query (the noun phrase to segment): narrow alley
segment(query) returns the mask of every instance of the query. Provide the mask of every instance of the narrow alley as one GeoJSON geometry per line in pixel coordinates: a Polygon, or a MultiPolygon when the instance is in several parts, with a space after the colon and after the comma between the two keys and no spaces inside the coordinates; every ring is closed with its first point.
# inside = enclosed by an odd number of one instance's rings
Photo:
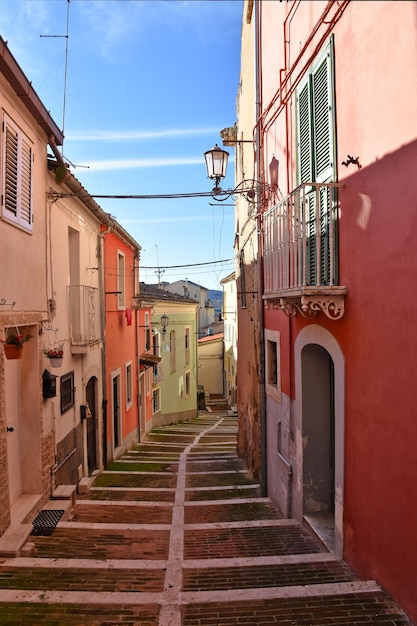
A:
{"type": "MultiPolygon", "coordinates": [[[[97,476],[87,494],[76,494],[76,504],[70,500],[51,503],[51,511],[61,516],[57,522],[31,525],[20,556],[0,556],[0,624],[93,625],[127,624],[141,626],[217,626],[279,624],[291,625],[346,624],[405,625],[410,623],[405,615],[374,581],[359,581],[349,569],[294,520],[282,518],[269,499],[260,497],[259,488],[247,474],[243,463],[236,455],[237,418],[225,412],[201,412],[197,419],[152,431],[147,438],[97,476]]],[[[3,555],[7,553],[6,538],[1,545],[3,555]]]]}

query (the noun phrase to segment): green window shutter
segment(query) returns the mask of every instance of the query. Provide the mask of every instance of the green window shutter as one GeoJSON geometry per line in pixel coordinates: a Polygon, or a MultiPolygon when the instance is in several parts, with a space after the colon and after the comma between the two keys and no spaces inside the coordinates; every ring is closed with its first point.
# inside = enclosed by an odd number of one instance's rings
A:
{"type": "Polygon", "coordinates": [[[329,179],[333,179],[333,151],[332,132],[333,128],[332,119],[332,103],[331,82],[330,51],[327,51],[324,59],[313,72],[311,77],[312,85],[313,127],[313,155],[315,167],[314,180],[318,182],[324,182],[329,179]]]}
{"type": "MultiPolygon", "coordinates": [[[[334,104],[333,81],[333,39],[311,67],[296,93],[296,107],[298,183],[321,183],[335,181],[334,156],[334,104]]],[[[326,188],[321,188],[317,194],[314,185],[307,193],[308,202],[305,215],[306,225],[306,262],[307,270],[306,279],[308,285],[330,285],[330,266],[331,251],[330,246],[330,221],[336,219],[333,209],[333,194],[326,188]]],[[[335,233],[337,224],[333,224],[335,233]]]]}
{"type": "Polygon", "coordinates": [[[300,90],[297,97],[297,111],[298,133],[298,175],[300,183],[312,181],[312,143],[311,120],[311,108],[310,83],[308,79],[300,90]]]}

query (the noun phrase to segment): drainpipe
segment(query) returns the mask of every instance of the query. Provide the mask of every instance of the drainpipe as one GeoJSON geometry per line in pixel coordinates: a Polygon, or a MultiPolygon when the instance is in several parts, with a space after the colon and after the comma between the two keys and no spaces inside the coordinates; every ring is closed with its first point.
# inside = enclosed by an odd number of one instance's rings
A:
{"type": "Polygon", "coordinates": [[[107,408],[108,404],[107,391],[106,347],[105,324],[106,318],[106,309],[104,275],[103,265],[104,247],[104,238],[111,230],[111,218],[109,218],[107,229],[98,235],[99,269],[99,277],[101,288],[101,308],[100,316],[102,349],[101,353],[102,369],[102,418],[103,422],[102,426],[103,446],[103,465],[105,469],[107,466],[107,408]]]}
{"type": "MultiPolygon", "coordinates": [[[[259,389],[259,406],[260,428],[261,447],[260,470],[261,493],[264,498],[267,494],[266,431],[266,409],[265,386],[265,360],[264,327],[263,284],[262,249],[262,214],[261,207],[258,206],[257,217],[257,237],[258,241],[257,262],[257,277],[258,323],[259,367],[258,387],[259,389]]],[[[254,27],[255,31],[254,42],[255,66],[255,82],[256,110],[255,112],[256,120],[260,120],[261,110],[261,95],[260,84],[261,78],[260,74],[262,67],[260,60],[259,39],[259,34],[258,30],[260,23],[259,17],[260,7],[260,0],[255,0],[254,10],[254,27]]],[[[256,124],[255,138],[256,158],[256,178],[263,177],[263,171],[261,171],[261,158],[260,154],[261,130],[258,124],[256,124]]]]}
{"type": "Polygon", "coordinates": [[[48,140],[48,142],[52,150],[57,161],[60,166],[66,167],[66,165],[59,150],[58,149],[54,138],[53,135],[49,135],[48,140]]]}

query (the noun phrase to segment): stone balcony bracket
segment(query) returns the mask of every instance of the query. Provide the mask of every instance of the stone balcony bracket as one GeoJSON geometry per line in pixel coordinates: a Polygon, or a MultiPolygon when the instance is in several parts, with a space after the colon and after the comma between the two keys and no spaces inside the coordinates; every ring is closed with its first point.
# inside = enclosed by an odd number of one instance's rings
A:
{"type": "Polygon", "coordinates": [[[305,318],[310,319],[316,317],[320,312],[325,314],[330,320],[340,320],[344,315],[344,302],[347,289],[340,289],[339,293],[323,294],[294,294],[271,297],[265,296],[265,308],[268,309],[271,307],[275,310],[280,310],[288,317],[295,317],[298,313],[305,318]]]}

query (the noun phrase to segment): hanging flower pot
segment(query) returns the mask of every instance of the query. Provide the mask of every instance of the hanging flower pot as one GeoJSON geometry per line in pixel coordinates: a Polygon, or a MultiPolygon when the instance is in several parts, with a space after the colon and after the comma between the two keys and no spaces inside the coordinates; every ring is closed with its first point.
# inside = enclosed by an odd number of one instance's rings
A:
{"type": "Polygon", "coordinates": [[[55,177],[56,181],[58,184],[62,184],[64,182],[69,178],[70,178],[70,173],[68,169],[64,166],[58,166],[55,171],[55,177]]]}
{"type": "Polygon", "coordinates": [[[21,332],[18,327],[7,329],[6,333],[6,337],[3,343],[4,347],[5,355],[7,359],[20,359],[22,355],[23,348],[23,344],[31,339],[31,334],[27,331],[21,332]]]}
{"type": "Polygon", "coordinates": [[[8,360],[20,359],[22,355],[23,350],[23,346],[18,346],[15,344],[8,344],[4,343],[4,349],[5,355],[8,360]]]}
{"type": "Polygon", "coordinates": [[[62,366],[64,353],[63,348],[63,344],[61,344],[57,347],[51,348],[44,350],[44,354],[49,358],[51,367],[54,368],[58,368],[62,366]]]}
{"type": "Polygon", "coordinates": [[[54,368],[59,368],[62,366],[63,358],[61,357],[49,357],[51,367],[54,368]]]}

